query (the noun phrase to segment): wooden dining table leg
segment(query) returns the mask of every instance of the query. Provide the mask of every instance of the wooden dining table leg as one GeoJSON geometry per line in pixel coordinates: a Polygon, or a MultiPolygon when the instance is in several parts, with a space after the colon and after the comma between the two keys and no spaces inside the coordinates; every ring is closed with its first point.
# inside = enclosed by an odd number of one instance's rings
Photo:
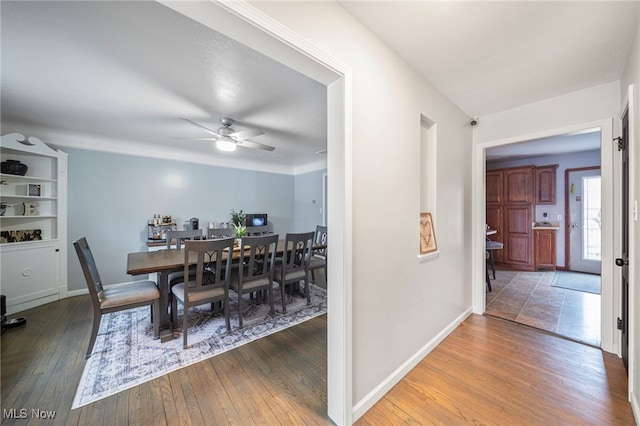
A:
{"type": "Polygon", "coordinates": [[[169,298],[169,279],[170,271],[158,272],[158,285],[160,293],[160,309],[159,315],[160,339],[162,343],[172,340],[173,336],[168,312],[169,298]]]}

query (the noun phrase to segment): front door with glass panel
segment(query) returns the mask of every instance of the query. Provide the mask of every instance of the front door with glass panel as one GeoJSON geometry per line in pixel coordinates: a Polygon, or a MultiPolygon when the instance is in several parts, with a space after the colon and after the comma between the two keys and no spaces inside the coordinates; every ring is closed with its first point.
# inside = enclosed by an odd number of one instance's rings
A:
{"type": "Polygon", "coordinates": [[[596,169],[571,171],[568,172],[568,197],[569,215],[568,222],[569,244],[569,270],[597,274],[601,273],[601,183],[600,168],[596,169]]]}

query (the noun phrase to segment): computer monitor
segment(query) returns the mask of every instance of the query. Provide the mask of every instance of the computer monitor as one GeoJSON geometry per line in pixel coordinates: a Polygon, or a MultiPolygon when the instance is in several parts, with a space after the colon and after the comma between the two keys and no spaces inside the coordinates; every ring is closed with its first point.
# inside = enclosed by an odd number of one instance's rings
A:
{"type": "Polygon", "coordinates": [[[246,226],[251,227],[256,227],[267,226],[267,214],[247,214],[246,217],[246,226]]]}

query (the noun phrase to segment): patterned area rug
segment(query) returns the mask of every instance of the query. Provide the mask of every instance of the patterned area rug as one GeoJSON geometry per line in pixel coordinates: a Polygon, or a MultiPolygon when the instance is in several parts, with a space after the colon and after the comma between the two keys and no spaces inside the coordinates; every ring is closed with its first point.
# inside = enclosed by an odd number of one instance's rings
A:
{"type": "Polygon", "coordinates": [[[72,409],[78,408],[192,364],[214,356],[326,313],[326,289],[311,285],[311,305],[307,306],[305,298],[300,295],[293,296],[287,303],[287,312],[283,315],[279,288],[274,290],[276,315],[272,318],[269,314],[269,303],[256,304],[245,295],[244,302],[243,328],[239,330],[237,294],[231,291],[231,332],[227,334],[223,315],[214,314],[208,305],[191,309],[189,313],[188,348],[182,348],[182,309],[179,310],[178,323],[174,329],[174,340],[164,343],[154,339],[150,318],[150,308],[144,307],[110,314],[103,316],[93,353],[87,362],[73,402],[72,409]]]}

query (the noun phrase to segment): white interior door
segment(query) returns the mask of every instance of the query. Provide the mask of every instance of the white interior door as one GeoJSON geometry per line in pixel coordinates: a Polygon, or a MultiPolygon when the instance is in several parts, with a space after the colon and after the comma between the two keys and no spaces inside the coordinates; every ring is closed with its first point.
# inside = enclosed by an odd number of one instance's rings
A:
{"type": "Polygon", "coordinates": [[[569,171],[569,192],[568,196],[569,216],[569,240],[570,244],[569,269],[573,271],[601,274],[601,257],[602,253],[601,236],[601,182],[600,169],[569,171]]]}

